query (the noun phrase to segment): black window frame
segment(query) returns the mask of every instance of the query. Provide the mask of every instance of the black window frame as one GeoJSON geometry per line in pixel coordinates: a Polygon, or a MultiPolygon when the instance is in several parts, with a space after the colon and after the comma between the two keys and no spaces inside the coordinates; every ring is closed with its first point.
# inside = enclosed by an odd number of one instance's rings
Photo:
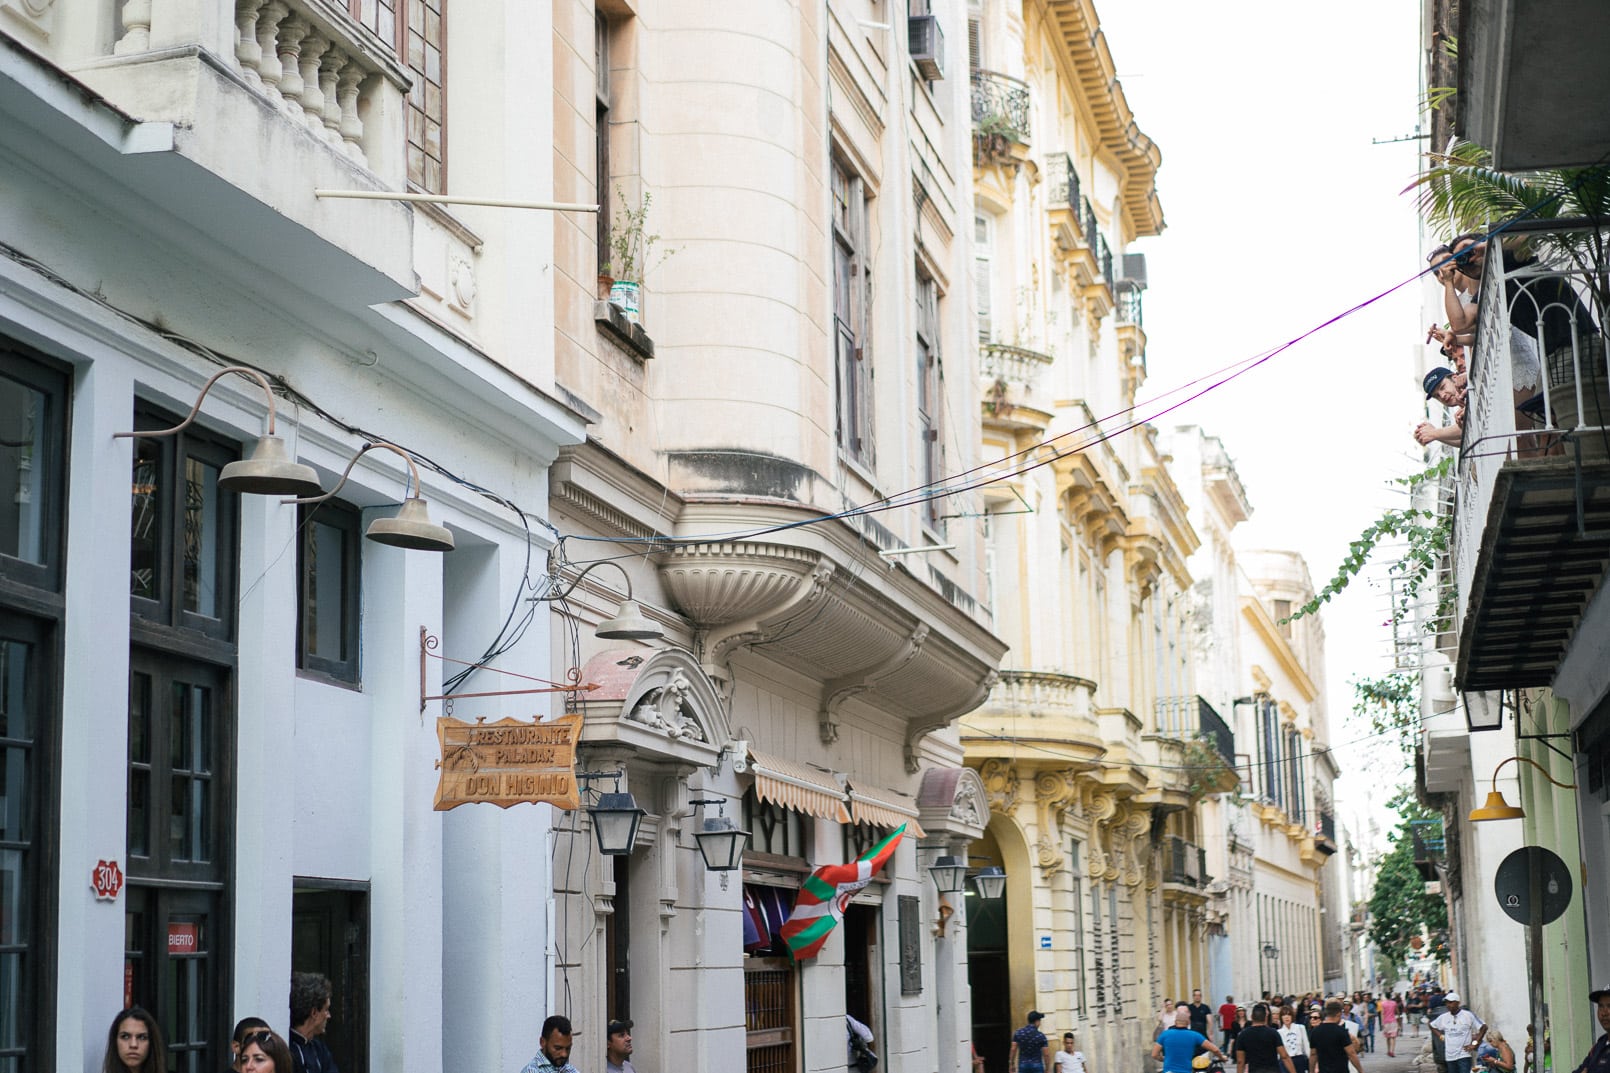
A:
{"type": "Polygon", "coordinates": [[[70,463],[67,436],[70,406],[70,385],[67,373],[9,342],[0,343],[0,375],[44,395],[47,411],[39,453],[56,468],[41,479],[39,492],[43,500],[39,507],[45,523],[40,537],[44,560],[38,563],[0,553],[0,585],[59,593],[62,585],[66,476],[70,463]]]}
{"type": "MultiPolygon", "coordinates": [[[[135,465],[142,456],[154,457],[157,476],[154,524],[156,531],[155,570],[153,589],[157,595],[151,598],[134,593],[131,575],[130,604],[136,634],[151,631],[172,631],[197,639],[230,643],[230,653],[233,649],[238,576],[239,496],[219,490],[217,501],[219,529],[213,583],[218,616],[185,610],[183,597],[184,541],[177,538],[185,491],[183,476],[186,462],[192,459],[219,470],[239,457],[239,445],[192,427],[170,437],[144,437],[136,440],[135,465]]],[[[155,431],[173,427],[179,419],[141,403],[135,409],[134,430],[155,431]]]]}
{"type": "Polygon", "coordinates": [[[359,509],[338,500],[300,507],[297,546],[297,665],[300,675],[355,688],[361,687],[361,577],[363,529],[359,509]],[[339,660],[312,653],[308,645],[306,612],[308,595],[307,551],[319,525],[338,530],[342,535],[343,590],[341,600],[341,622],[342,646],[349,655],[339,660]]]}
{"type": "Polygon", "coordinates": [[[126,839],[125,854],[128,888],[125,921],[125,998],[154,1012],[170,1042],[170,1052],[195,1053],[194,1069],[217,1068],[226,1061],[230,1013],[219,997],[228,994],[232,985],[232,934],[228,887],[234,871],[236,746],[234,681],[231,667],[138,645],[129,650],[130,730],[126,800],[133,803],[136,763],[132,726],[137,675],[150,676],[150,725],[144,733],[150,748],[143,766],[147,773],[145,854],[136,854],[132,837],[126,839]],[[206,860],[176,859],[170,850],[171,797],[175,774],[192,775],[192,768],[176,769],[171,759],[171,714],[161,701],[174,684],[206,685],[211,691],[212,735],[207,806],[211,814],[206,860]],[[207,1036],[175,1048],[172,1044],[178,1014],[164,985],[176,960],[191,960],[198,956],[206,958],[198,1019],[207,1036]],[[175,917],[199,917],[203,925],[201,953],[174,955],[165,925],[175,917]],[[138,906],[145,905],[145,920],[137,920],[138,906]]]}
{"type": "Polygon", "coordinates": [[[7,1058],[20,1054],[27,1068],[50,1069],[57,1065],[55,1044],[60,852],[62,624],[70,432],[72,417],[72,369],[9,339],[0,339],[0,375],[45,396],[39,450],[55,467],[45,471],[36,488],[44,524],[40,532],[41,562],[0,554],[0,638],[29,645],[27,688],[23,703],[31,707],[32,735],[28,742],[28,786],[24,797],[26,838],[4,843],[8,849],[24,848],[23,897],[32,901],[22,981],[22,1001],[17,1009],[21,1047],[8,1050],[7,1058]]]}

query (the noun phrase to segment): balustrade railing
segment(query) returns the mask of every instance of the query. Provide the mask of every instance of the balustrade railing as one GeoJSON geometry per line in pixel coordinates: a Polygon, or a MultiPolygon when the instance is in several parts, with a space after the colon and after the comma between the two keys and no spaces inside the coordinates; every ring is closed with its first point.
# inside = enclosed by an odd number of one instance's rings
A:
{"type": "Polygon", "coordinates": [[[1095,683],[1089,680],[1061,673],[1018,670],[1002,670],[990,697],[989,705],[1021,712],[1036,717],[1058,716],[1074,718],[1091,716],[1095,683]]]}
{"type": "MultiPolygon", "coordinates": [[[[391,83],[400,103],[410,79],[403,67],[383,53],[346,14],[343,6],[317,0],[235,0],[233,7],[233,61],[247,83],[293,121],[303,124],[318,138],[359,163],[367,164],[364,118],[385,83],[391,83]]],[[[149,51],[153,18],[195,16],[193,6],[168,0],[126,0],[119,9],[120,32],[111,49],[119,57],[149,51]]]]}
{"type": "Polygon", "coordinates": [[[1054,356],[1026,348],[1002,344],[990,343],[980,345],[980,368],[982,376],[992,381],[999,380],[1022,383],[1030,387],[1035,386],[1044,370],[1054,363],[1054,356]]]}
{"type": "Polygon", "coordinates": [[[1119,324],[1127,324],[1139,327],[1143,326],[1142,296],[1144,292],[1137,286],[1120,281],[1116,290],[1117,308],[1117,319],[1119,324]]]}
{"type": "Polygon", "coordinates": [[[1027,84],[1015,78],[989,71],[973,71],[971,77],[971,114],[975,129],[982,134],[999,134],[1026,145],[1030,137],[1030,98],[1027,84]]]}

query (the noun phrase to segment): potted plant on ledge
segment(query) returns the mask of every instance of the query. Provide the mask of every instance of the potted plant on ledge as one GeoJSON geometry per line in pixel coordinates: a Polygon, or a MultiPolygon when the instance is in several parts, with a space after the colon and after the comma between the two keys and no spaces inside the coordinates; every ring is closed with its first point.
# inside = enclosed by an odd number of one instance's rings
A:
{"type": "Polygon", "coordinates": [[[645,190],[639,204],[634,208],[618,184],[615,190],[621,206],[614,218],[609,235],[610,260],[600,267],[600,275],[610,277],[609,302],[621,310],[632,323],[637,323],[640,318],[642,281],[647,271],[661,263],[675,251],[662,248],[656,260],[654,249],[661,241],[661,236],[648,231],[647,222],[652,203],[652,194],[645,190]]]}

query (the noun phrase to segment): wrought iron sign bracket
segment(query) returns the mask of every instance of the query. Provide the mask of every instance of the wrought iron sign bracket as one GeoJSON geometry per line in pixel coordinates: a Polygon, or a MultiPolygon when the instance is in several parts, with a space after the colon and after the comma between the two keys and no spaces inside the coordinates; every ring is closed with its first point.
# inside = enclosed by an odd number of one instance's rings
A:
{"type": "Polygon", "coordinates": [[[420,665],[419,678],[420,712],[424,712],[428,702],[436,700],[444,701],[449,707],[455,699],[523,695],[584,692],[598,689],[597,683],[580,683],[580,668],[571,668],[567,673],[568,683],[559,683],[533,676],[494,667],[486,664],[444,656],[436,652],[439,642],[437,637],[429,634],[426,627],[420,626],[420,665]],[[445,662],[541,683],[543,687],[498,691],[456,692],[427,696],[427,661],[432,658],[445,662]]]}

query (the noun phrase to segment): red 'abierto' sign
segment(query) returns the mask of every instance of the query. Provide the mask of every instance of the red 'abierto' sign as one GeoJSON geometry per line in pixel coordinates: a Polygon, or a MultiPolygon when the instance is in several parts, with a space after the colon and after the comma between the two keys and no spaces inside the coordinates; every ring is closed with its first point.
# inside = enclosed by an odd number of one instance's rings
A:
{"type": "Polygon", "coordinates": [[[168,953],[172,955],[193,954],[200,950],[200,924],[195,922],[170,922],[168,926],[168,953]]]}
{"type": "Polygon", "coordinates": [[[124,998],[123,1008],[127,1009],[133,1007],[133,983],[134,967],[133,962],[125,960],[123,987],[124,998]]]}

